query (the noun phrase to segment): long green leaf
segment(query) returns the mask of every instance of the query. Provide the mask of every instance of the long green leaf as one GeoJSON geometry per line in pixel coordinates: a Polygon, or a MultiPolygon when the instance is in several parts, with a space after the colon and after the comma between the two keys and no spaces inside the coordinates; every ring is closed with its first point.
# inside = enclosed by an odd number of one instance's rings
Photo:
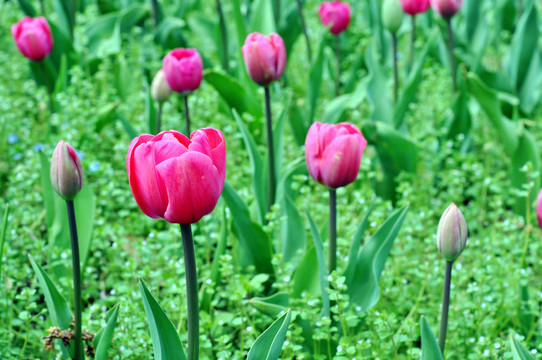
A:
{"type": "Polygon", "coordinates": [[[272,257],[271,253],[272,249],[272,245],[268,237],[259,224],[253,222],[250,218],[248,207],[236,193],[230,185],[226,182],[223,191],[222,196],[232,213],[233,224],[242,249],[242,255],[241,259],[243,266],[254,265],[258,273],[262,273],[273,274],[273,266],[271,261],[272,257]]]}
{"type": "Polygon", "coordinates": [[[392,124],[393,116],[393,104],[388,86],[389,79],[383,66],[379,63],[376,41],[373,41],[367,49],[365,55],[366,63],[369,73],[369,78],[367,88],[367,97],[372,109],[371,115],[371,119],[392,124]]]}
{"type": "Polygon", "coordinates": [[[113,337],[115,328],[117,323],[117,319],[118,315],[119,306],[117,303],[112,309],[108,311],[107,316],[107,322],[106,326],[99,331],[96,335],[93,342],[95,350],[95,360],[109,360],[108,351],[110,347],[113,337]]]}
{"type": "Polygon", "coordinates": [[[289,305],[289,294],[284,292],[280,292],[267,297],[255,297],[246,301],[251,305],[258,310],[265,314],[275,318],[282,312],[287,310],[289,305]]]}
{"type": "Polygon", "coordinates": [[[0,283],[2,283],[3,263],[3,255],[8,224],[9,207],[9,203],[6,203],[5,207],[4,214],[0,230],[0,283]]]}
{"type": "Polygon", "coordinates": [[[535,359],[521,343],[515,338],[513,334],[510,334],[510,345],[513,359],[516,360],[533,360],[535,359]]]}
{"type": "Polygon", "coordinates": [[[228,75],[218,71],[212,70],[206,70],[204,73],[204,80],[208,83],[216,90],[229,107],[235,110],[240,114],[248,112],[257,117],[262,116],[262,109],[258,102],[256,102],[251,94],[236,80],[228,75]]]}
{"type": "Polygon", "coordinates": [[[155,360],[186,360],[186,356],[183,349],[180,339],[174,326],[152,294],[151,294],[142,279],[140,279],[139,285],[144,304],[147,321],[151,332],[151,338],[153,345],[155,360]]]}
{"type": "Polygon", "coordinates": [[[319,267],[315,247],[313,246],[308,249],[293,275],[293,287],[290,295],[293,298],[300,298],[304,292],[314,297],[318,296],[321,292],[320,279],[319,272],[314,270],[319,267]]]}
{"type": "Polygon", "coordinates": [[[323,70],[325,57],[325,47],[327,34],[328,32],[326,31],[322,34],[318,50],[317,55],[310,69],[309,82],[307,90],[307,99],[309,106],[309,116],[310,122],[311,124],[315,114],[318,98],[320,93],[320,89],[322,81],[323,70]]]}
{"type": "Polygon", "coordinates": [[[351,303],[360,306],[364,312],[374,306],[378,301],[380,295],[379,286],[379,281],[383,270],[395,239],[400,229],[408,211],[408,204],[402,208],[396,211],[388,218],[371,239],[363,248],[358,257],[356,265],[351,277],[347,279],[348,293],[350,297],[351,303]]]}
{"type": "Polygon", "coordinates": [[[322,316],[329,318],[330,316],[330,304],[329,295],[327,291],[329,287],[328,279],[328,275],[323,248],[322,241],[316,225],[313,220],[308,211],[306,211],[307,217],[308,217],[311,229],[318,262],[318,268],[320,280],[321,293],[322,299],[322,316]]]}
{"type": "MultiPolygon", "coordinates": [[[[533,178],[523,171],[524,166],[529,162],[531,165],[532,171],[540,172],[540,151],[535,139],[526,129],[522,129],[518,141],[518,146],[511,159],[511,165],[510,172],[511,182],[514,188],[522,191],[524,187],[531,180],[534,184],[534,189],[540,189],[540,177],[533,178]]],[[[522,196],[517,199],[515,206],[515,212],[519,214],[526,215],[526,207],[531,205],[526,203],[528,202],[526,196],[522,196]]]]}
{"type": "Polygon", "coordinates": [[[278,360],[286,335],[287,330],[291,319],[291,310],[289,310],[278,319],[258,337],[248,353],[247,360],[278,360]]]}
{"type": "Polygon", "coordinates": [[[367,212],[359,226],[352,240],[349,251],[347,268],[345,272],[345,275],[347,279],[352,277],[356,266],[359,255],[362,249],[362,241],[369,219],[371,213],[373,208],[374,203],[372,203],[369,208],[367,212]]]}
{"type": "Polygon", "coordinates": [[[423,315],[420,320],[421,335],[422,349],[422,360],[443,360],[442,354],[434,335],[423,315]]]}
{"type": "Polygon", "coordinates": [[[274,13],[272,5],[270,0],[254,0],[252,7],[252,11],[253,17],[251,23],[251,32],[258,32],[267,35],[277,32],[274,17],[274,13]]]}

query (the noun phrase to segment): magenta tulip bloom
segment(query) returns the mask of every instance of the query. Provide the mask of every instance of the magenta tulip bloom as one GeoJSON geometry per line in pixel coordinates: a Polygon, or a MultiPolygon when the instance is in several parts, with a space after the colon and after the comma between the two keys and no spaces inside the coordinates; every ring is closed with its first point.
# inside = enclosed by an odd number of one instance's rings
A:
{"type": "Polygon", "coordinates": [[[350,6],[348,3],[339,1],[323,2],[319,9],[319,13],[321,21],[324,26],[332,25],[330,30],[332,34],[337,35],[341,33],[347,29],[349,25],[351,17],[350,14],[350,6]]]}
{"type": "Polygon", "coordinates": [[[53,39],[50,27],[47,21],[44,17],[40,17],[32,18],[27,16],[10,28],[14,39],[19,50],[25,57],[35,61],[41,61],[51,52],[53,44],[53,39]]]}
{"type": "Polygon", "coordinates": [[[356,178],[359,171],[362,156],[367,143],[360,130],[355,126],[349,123],[329,124],[324,124],[317,122],[310,127],[305,142],[305,154],[306,162],[309,174],[318,182],[332,189],[345,186],[353,182],[356,178]]]}
{"type": "Polygon", "coordinates": [[[536,210],[539,227],[542,229],[542,189],[541,189],[538,195],[537,200],[537,205],[536,210]]]}
{"type": "Polygon", "coordinates": [[[167,82],[173,91],[183,94],[188,94],[198,89],[201,83],[203,75],[203,65],[201,57],[197,50],[192,48],[186,49],[180,47],[169,52],[163,59],[163,70],[167,82]]]}
{"type": "Polygon", "coordinates": [[[413,16],[427,11],[430,5],[430,0],[401,0],[402,7],[404,12],[413,16]]]}
{"type": "Polygon", "coordinates": [[[204,216],[213,211],[220,196],[224,185],[226,168],[226,149],[225,140],[221,131],[210,128],[206,128],[194,131],[190,139],[175,130],[164,131],[155,136],[144,134],[132,140],[128,151],[126,164],[130,184],[134,198],[143,212],[151,218],[162,218],[171,223],[188,224],[197,222],[204,216]]]}
{"type": "Polygon", "coordinates": [[[83,167],[79,157],[74,149],[69,144],[62,140],[58,144],[53,153],[50,169],[50,180],[53,188],[60,196],[66,200],[73,200],[82,188],[83,184],[83,167]]]}
{"type": "Polygon", "coordinates": [[[456,14],[460,9],[462,5],[462,0],[431,0],[431,6],[434,11],[439,13],[442,17],[446,18],[450,18],[456,14]]]}
{"type": "Polygon", "coordinates": [[[270,34],[269,37],[259,33],[252,33],[248,35],[242,48],[243,57],[247,71],[253,81],[262,86],[267,86],[273,82],[279,80],[285,70],[287,58],[285,46],[283,40],[278,34],[274,33],[270,34]]]}

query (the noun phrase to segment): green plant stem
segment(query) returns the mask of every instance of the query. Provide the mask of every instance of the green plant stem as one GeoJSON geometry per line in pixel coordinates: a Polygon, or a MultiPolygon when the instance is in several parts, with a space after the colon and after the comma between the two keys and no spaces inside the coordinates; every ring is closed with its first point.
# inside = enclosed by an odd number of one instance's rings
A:
{"type": "Polygon", "coordinates": [[[70,33],[71,38],[73,39],[73,34],[75,26],[75,22],[77,7],[77,0],[72,0],[72,5],[70,15],[70,33]]]}
{"type": "Polygon", "coordinates": [[[188,103],[188,95],[183,95],[184,107],[185,111],[186,127],[186,134],[184,134],[188,137],[190,137],[190,119],[188,103]]]}
{"type": "Polygon", "coordinates": [[[181,231],[185,268],[187,295],[187,308],[188,330],[188,351],[187,360],[199,360],[199,311],[197,277],[193,238],[190,224],[180,224],[181,231]]]}
{"type": "Polygon", "coordinates": [[[158,1],[156,0],[151,0],[152,12],[153,18],[155,25],[155,27],[157,27],[160,21],[159,14],[159,8],[158,1]]]}
{"type": "Polygon", "coordinates": [[[392,34],[393,55],[394,75],[394,101],[396,104],[398,97],[399,79],[398,74],[397,53],[397,38],[396,33],[392,34]]]}
{"type": "Polygon", "coordinates": [[[453,31],[451,23],[451,18],[447,18],[446,21],[447,25],[448,37],[448,48],[450,60],[451,73],[454,93],[457,92],[457,71],[454,53],[454,40],[453,31]]]}
{"type": "Polygon", "coordinates": [[[52,93],[54,90],[51,85],[48,77],[44,60],[40,60],[42,61],[39,61],[43,76],[45,86],[48,94],[49,106],[51,114],[55,112],[54,108],[54,104],[53,100],[52,93]]]}
{"type": "Polygon", "coordinates": [[[411,38],[410,49],[408,66],[409,70],[412,69],[414,60],[415,47],[416,33],[416,20],[414,15],[412,15],[411,18],[411,38]]]}
{"type": "Polygon", "coordinates": [[[220,0],[216,0],[216,5],[217,11],[219,18],[219,23],[221,36],[222,50],[222,66],[227,73],[229,71],[228,54],[228,42],[226,26],[224,15],[220,0]]]}
{"type": "Polygon", "coordinates": [[[312,53],[307,29],[305,19],[303,13],[303,5],[301,0],[296,0],[298,9],[299,16],[304,36],[306,44],[308,59],[311,64],[312,62],[312,53]]]}
{"type": "Polygon", "coordinates": [[[41,0],[39,1],[40,5],[40,9],[42,16],[46,17],[45,16],[45,13],[44,0],[41,0]]]}
{"type": "Polygon", "coordinates": [[[442,308],[439,336],[438,342],[442,354],[444,355],[446,336],[448,320],[448,317],[450,298],[451,278],[452,274],[452,268],[453,262],[446,261],[446,264],[443,295],[442,308]]]}
{"type": "Polygon", "coordinates": [[[269,177],[268,196],[268,202],[267,211],[269,212],[271,208],[275,201],[275,193],[276,183],[275,170],[274,149],[273,134],[272,119],[271,108],[270,95],[270,91],[269,87],[265,87],[265,95],[266,117],[267,134],[268,150],[268,163],[269,169],[268,173],[269,177]]]}
{"type": "Polygon", "coordinates": [[[3,282],[2,280],[3,270],[3,254],[5,241],[7,230],[7,224],[9,212],[9,203],[6,203],[6,205],[3,218],[2,227],[0,233],[0,284],[4,283],[3,282]]]}
{"type": "Polygon", "coordinates": [[[523,0],[518,0],[517,3],[517,8],[518,16],[517,15],[518,22],[521,17],[523,12],[523,0]]]}
{"type": "Polygon", "coordinates": [[[329,192],[329,273],[331,274],[336,268],[336,239],[337,235],[336,224],[336,189],[330,189],[329,192]]]}
{"type": "Polygon", "coordinates": [[[281,0],[274,0],[274,10],[275,22],[277,29],[279,26],[280,18],[281,4],[281,0]]]}
{"type": "Polygon", "coordinates": [[[82,310],[81,287],[81,276],[78,239],[75,215],[73,200],[66,200],[71,242],[72,254],[73,277],[74,291],[75,331],[75,345],[74,360],[84,360],[82,337],[82,310]]]}
{"type": "Polygon", "coordinates": [[[341,61],[340,40],[340,34],[339,34],[335,36],[335,47],[337,62],[337,67],[336,88],[336,96],[338,96],[340,92],[340,86],[341,66],[341,61]]]}
{"type": "Polygon", "coordinates": [[[163,106],[163,102],[159,102],[157,115],[156,122],[156,134],[160,133],[161,129],[161,121],[163,106]]]}

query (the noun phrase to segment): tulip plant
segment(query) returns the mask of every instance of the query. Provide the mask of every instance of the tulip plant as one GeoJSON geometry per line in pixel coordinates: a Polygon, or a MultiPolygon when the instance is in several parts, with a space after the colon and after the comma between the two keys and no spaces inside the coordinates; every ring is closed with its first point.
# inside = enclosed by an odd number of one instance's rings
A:
{"type": "Polygon", "coordinates": [[[323,2],[319,9],[319,13],[321,21],[324,26],[330,26],[330,32],[335,36],[335,49],[337,60],[336,89],[336,95],[339,95],[340,87],[341,65],[340,34],[346,30],[349,26],[351,17],[350,12],[350,6],[348,3],[339,1],[323,2]]]}
{"type": "Polygon", "coordinates": [[[403,18],[403,14],[399,0],[385,0],[382,7],[382,21],[384,26],[392,35],[393,56],[394,72],[394,101],[397,102],[398,96],[399,80],[397,59],[398,55],[397,46],[397,33],[402,23],[403,18]]]}
{"type": "Polygon", "coordinates": [[[148,216],[155,219],[164,219],[171,223],[180,224],[186,276],[188,324],[188,360],[197,360],[199,356],[199,315],[197,273],[191,224],[196,223],[204,216],[211,213],[214,209],[224,186],[226,170],[226,147],[224,137],[219,129],[205,128],[193,132],[191,139],[174,130],[162,132],[155,136],[144,134],[133,139],[128,150],[126,164],[130,186],[134,197],[141,210],[148,216]]]}
{"type": "Polygon", "coordinates": [[[411,16],[411,37],[409,59],[408,64],[408,68],[412,69],[413,64],[414,60],[415,47],[416,33],[416,15],[426,12],[429,8],[430,4],[430,0],[401,0],[403,11],[411,16]]]}
{"type": "Polygon", "coordinates": [[[71,242],[73,274],[74,307],[75,313],[75,349],[74,360],[80,360],[84,359],[82,338],[82,310],[81,277],[79,249],[79,245],[73,199],[82,190],[83,181],[83,168],[80,160],[74,149],[64,141],[60,141],[55,149],[51,163],[50,174],[50,178],[53,189],[66,201],[71,242]]]}
{"type": "Polygon", "coordinates": [[[180,47],[169,52],[163,59],[163,66],[162,71],[164,72],[165,78],[170,88],[174,91],[180,94],[183,98],[185,112],[186,126],[186,135],[190,137],[190,118],[188,104],[188,95],[200,87],[203,76],[203,65],[201,57],[197,50],[192,48],[186,49],[180,47]]]}

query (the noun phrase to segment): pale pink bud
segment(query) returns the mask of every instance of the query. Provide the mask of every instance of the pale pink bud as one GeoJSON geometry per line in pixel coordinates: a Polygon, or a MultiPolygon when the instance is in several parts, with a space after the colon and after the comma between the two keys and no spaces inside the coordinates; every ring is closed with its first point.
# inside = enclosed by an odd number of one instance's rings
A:
{"type": "Polygon", "coordinates": [[[53,189],[62,197],[66,200],[73,200],[77,194],[81,189],[83,185],[83,168],[79,157],[73,148],[62,139],[58,144],[54,151],[51,163],[50,174],[50,178],[53,189]]]}
{"type": "Polygon", "coordinates": [[[280,79],[285,69],[287,59],[285,46],[281,37],[277,34],[273,33],[268,36],[258,33],[252,33],[248,35],[242,48],[242,53],[247,71],[252,80],[259,85],[266,86],[280,79]]]}
{"type": "Polygon", "coordinates": [[[444,212],[439,222],[437,232],[437,242],[438,248],[445,260],[452,262],[461,254],[465,247],[468,236],[468,228],[464,216],[456,205],[453,202],[444,212]]]}

